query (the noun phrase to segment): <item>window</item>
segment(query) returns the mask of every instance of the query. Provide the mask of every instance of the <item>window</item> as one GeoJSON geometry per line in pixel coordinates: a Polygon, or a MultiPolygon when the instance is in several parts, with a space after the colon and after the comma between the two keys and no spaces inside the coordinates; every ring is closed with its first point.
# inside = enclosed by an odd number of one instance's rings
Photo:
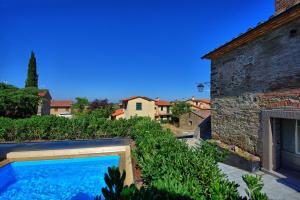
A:
{"type": "Polygon", "coordinates": [[[167,113],[170,113],[170,107],[168,105],[167,109],[167,113]]]}
{"type": "Polygon", "coordinates": [[[295,144],[296,149],[296,153],[299,154],[300,154],[300,120],[297,120],[296,123],[295,133],[296,145],[295,144]]]}
{"type": "Polygon", "coordinates": [[[58,112],[58,108],[54,108],[54,111],[57,112],[58,112]]]}
{"type": "Polygon", "coordinates": [[[161,111],[163,111],[163,107],[161,107],[161,111]]]}
{"type": "Polygon", "coordinates": [[[297,29],[292,29],[290,32],[290,36],[289,34],[290,38],[296,37],[294,36],[297,36],[297,29]]]}
{"type": "Polygon", "coordinates": [[[68,112],[69,112],[69,108],[65,108],[65,111],[68,112]]]}
{"type": "Polygon", "coordinates": [[[142,103],[136,103],[136,110],[142,110],[142,103]]]}
{"type": "Polygon", "coordinates": [[[189,124],[190,127],[191,125],[192,127],[193,123],[190,119],[189,124]]]}

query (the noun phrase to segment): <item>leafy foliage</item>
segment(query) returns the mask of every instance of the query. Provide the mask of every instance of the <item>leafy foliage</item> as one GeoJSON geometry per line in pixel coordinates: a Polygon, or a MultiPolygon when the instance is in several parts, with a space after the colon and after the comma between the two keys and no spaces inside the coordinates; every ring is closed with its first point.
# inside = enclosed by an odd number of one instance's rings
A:
{"type": "Polygon", "coordinates": [[[102,188],[102,193],[106,200],[110,200],[121,199],[121,194],[123,190],[124,182],[126,175],[125,171],[122,172],[122,175],[121,175],[118,167],[109,167],[108,170],[108,174],[106,173],[104,178],[107,186],[108,187],[102,188]]]}
{"type": "Polygon", "coordinates": [[[74,109],[78,111],[79,112],[83,112],[85,109],[89,104],[89,102],[87,98],[83,97],[84,98],[78,97],[76,97],[76,102],[72,105],[72,109],[74,109]]]}
{"type": "Polygon", "coordinates": [[[245,175],[244,174],[243,179],[247,186],[246,193],[249,199],[254,200],[267,200],[268,198],[266,194],[261,192],[263,187],[263,184],[260,176],[255,176],[245,175]]]}
{"type": "MultiPolygon", "coordinates": [[[[102,193],[105,198],[110,200],[114,199],[123,200],[155,200],[166,199],[171,200],[175,199],[186,200],[194,199],[189,196],[189,193],[185,196],[181,194],[175,194],[165,190],[160,190],[156,187],[150,186],[145,187],[143,186],[139,189],[133,184],[129,186],[125,185],[124,187],[125,174],[124,170],[121,176],[119,168],[108,168],[108,174],[105,174],[105,183],[108,185],[104,188],[102,188],[102,193]]],[[[211,197],[207,196],[198,199],[216,199],[218,200],[229,199],[246,200],[249,198],[238,196],[237,189],[238,185],[234,182],[226,183],[223,181],[219,182],[217,180],[213,188],[214,192],[213,192],[211,197]]],[[[261,180],[257,177],[246,175],[244,179],[248,186],[248,190],[252,190],[252,192],[247,193],[250,200],[267,200],[267,196],[265,194],[261,194],[260,191],[262,187],[261,180]]],[[[102,198],[98,195],[94,200],[99,200],[102,198]]],[[[182,190],[179,186],[178,191],[182,190]]]]}
{"type": "Polygon", "coordinates": [[[0,116],[14,118],[21,118],[30,117],[31,115],[35,115],[37,112],[37,108],[39,100],[37,88],[31,87],[20,89],[11,85],[0,83],[0,116]]]}
{"type": "Polygon", "coordinates": [[[29,62],[28,67],[27,77],[25,85],[26,89],[28,87],[34,87],[38,88],[38,76],[37,71],[36,60],[34,52],[32,50],[31,55],[29,62]]]}
{"type": "Polygon", "coordinates": [[[123,119],[111,121],[104,118],[100,118],[96,115],[89,115],[85,114],[71,119],[64,118],[51,115],[47,116],[32,116],[31,118],[19,119],[14,120],[12,119],[0,117],[0,140],[7,141],[23,141],[46,140],[63,140],[68,139],[72,140],[77,139],[93,139],[113,137],[123,137],[130,136],[130,127],[140,119],[135,118],[128,120],[123,119]]]}
{"type": "MultiPolygon", "coordinates": [[[[205,142],[199,146],[194,148],[189,148],[186,143],[176,139],[169,130],[163,129],[160,124],[153,121],[148,118],[134,118],[127,120],[123,119],[117,120],[110,120],[103,118],[99,118],[92,115],[84,115],[71,119],[52,116],[35,116],[30,118],[14,120],[7,118],[0,118],[0,140],[5,141],[43,140],[86,139],[91,139],[111,137],[121,137],[128,136],[134,139],[136,143],[136,147],[132,152],[142,172],[142,176],[145,187],[138,189],[134,185],[121,187],[124,183],[125,177],[125,173],[121,174],[117,168],[111,168],[105,177],[105,181],[107,185],[103,192],[107,199],[127,199],[131,200],[140,199],[201,199],[223,199],[227,200],[236,199],[247,199],[239,196],[237,189],[238,185],[234,182],[228,180],[218,167],[217,163],[224,158],[224,153],[219,150],[210,144],[205,142]]],[[[265,200],[267,197],[260,192],[262,187],[261,180],[256,178],[248,177],[243,177],[248,186],[248,197],[252,200],[265,200]]]]}
{"type": "Polygon", "coordinates": [[[113,104],[108,101],[108,99],[96,99],[89,104],[89,109],[92,110],[99,109],[110,108],[112,111],[113,107],[113,104]]]}
{"type": "Polygon", "coordinates": [[[191,111],[190,105],[185,102],[179,101],[177,102],[175,102],[172,107],[172,114],[174,117],[178,117],[183,114],[187,113],[191,111]]]}

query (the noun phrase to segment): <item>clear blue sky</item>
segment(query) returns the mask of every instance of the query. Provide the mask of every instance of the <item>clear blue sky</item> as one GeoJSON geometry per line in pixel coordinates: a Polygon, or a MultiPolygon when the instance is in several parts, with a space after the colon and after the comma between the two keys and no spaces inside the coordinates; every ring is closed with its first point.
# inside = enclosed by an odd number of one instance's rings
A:
{"type": "Polygon", "coordinates": [[[99,98],[108,98],[113,101],[133,95],[145,95],[153,98],[158,97],[170,100],[191,97],[192,95],[203,98],[209,98],[209,91],[199,93],[196,88],[196,83],[210,80],[210,62],[199,59],[202,55],[232,39],[249,28],[254,26],[260,21],[267,20],[274,11],[274,0],[253,0],[249,1],[235,0],[159,0],[44,0],[0,0],[0,80],[23,88],[26,77],[28,61],[31,49],[36,53],[40,87],[50,89],[53,98],[58,99],[74,98],[78,96],[84,96],[90,99],[99,98]]]}

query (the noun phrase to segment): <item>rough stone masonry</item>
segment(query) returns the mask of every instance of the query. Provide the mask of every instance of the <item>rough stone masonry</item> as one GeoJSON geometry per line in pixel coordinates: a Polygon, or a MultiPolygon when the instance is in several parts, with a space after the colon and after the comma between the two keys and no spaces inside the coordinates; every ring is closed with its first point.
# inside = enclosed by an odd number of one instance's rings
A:
{"type": "Polygon", "coordinates": [[[277,29],[238,47],[212,60],[211,70],[212,130],[213,134],[218,136],[223,141],[230,144],[234,144],[256,155],[262,156],[262,142],[260,118],[261,118],[261,111],[267,109],[300,109],[300,18],[284,25],[277,29]]]}

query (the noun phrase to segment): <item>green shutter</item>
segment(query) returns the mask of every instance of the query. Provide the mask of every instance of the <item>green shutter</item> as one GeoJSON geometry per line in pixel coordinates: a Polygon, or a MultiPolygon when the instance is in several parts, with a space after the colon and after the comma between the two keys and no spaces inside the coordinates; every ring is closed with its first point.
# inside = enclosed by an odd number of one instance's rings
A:
{"type": "Polygon", "coordinates": [[[136,110],[142,110],[142,103],[136,103],[136,110]]]}

